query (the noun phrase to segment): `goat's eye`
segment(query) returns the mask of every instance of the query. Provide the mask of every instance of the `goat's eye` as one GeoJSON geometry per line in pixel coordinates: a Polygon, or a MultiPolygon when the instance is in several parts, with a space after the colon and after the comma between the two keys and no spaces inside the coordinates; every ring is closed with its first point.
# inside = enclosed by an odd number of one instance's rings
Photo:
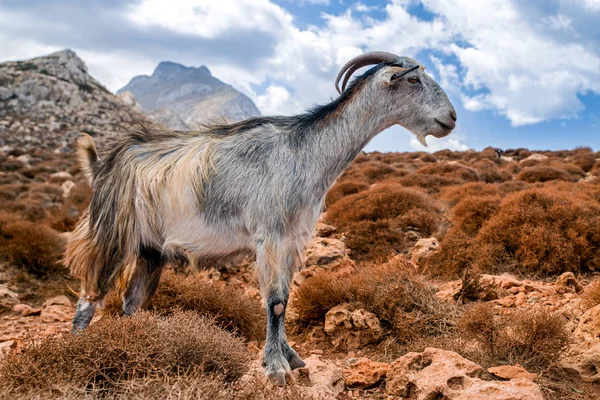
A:
{"type": "Polygon", "coordinates": [[[411,77],[407,79],[410,83],[414,83],[413,84],[418,82],[419,81],[417,77],[411,77]]]}

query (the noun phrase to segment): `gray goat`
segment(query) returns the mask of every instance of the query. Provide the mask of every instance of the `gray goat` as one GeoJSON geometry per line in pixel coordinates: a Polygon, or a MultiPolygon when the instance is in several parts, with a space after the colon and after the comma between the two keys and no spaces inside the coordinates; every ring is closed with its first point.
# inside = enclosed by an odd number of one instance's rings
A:
{"type": "Polygon", "coordinates": [[[301,265],[303,251],[311,237],[324,204],[324,197],[337,178],[375,135],[394,124],[401,125],[412,131],[423,144],[427,135],[443,138],[455,127],[456,113],[444,91],[414,60],[384,52],[373,52],[356,57],[343,67],[336,80],[336,88],[341,95],[330,103],[297,116],[259,117],[228,125],[213,125],[199,131],[175,132],[143,125],[122,138],[105,157],[99,160],[92,137],[84,136],[78,141],[78,154],[93,191],[91,203],[79,222],[69,243],[65,259],[73,274],[81,279],[82,291],[73,323],[73,331],[78,332],[88,326],[98,305],[117,282],[124,281],[123,310],[128,316],[147,303],[157,288],[162,269],[169,263],[178,263],[190,257],[224,257],[248,253],[256,255],[258,278],[267,309],[268,323],[263,363],[270,381],[283,385],[292,370],[305,364],[287,342],[284,323],[291,278],[301,265]],[[345,88],[353,72],[367,65],[375,66],[345,88]],[[341,91],[337,86],[345,73],[341,91]]]}

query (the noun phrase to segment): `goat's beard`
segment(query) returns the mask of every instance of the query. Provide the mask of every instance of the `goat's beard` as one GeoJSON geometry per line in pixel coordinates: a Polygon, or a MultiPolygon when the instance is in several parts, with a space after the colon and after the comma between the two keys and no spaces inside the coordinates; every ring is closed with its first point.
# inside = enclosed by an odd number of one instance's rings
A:
{"type": "Polygon", "coordinates": [[[418,141],[425,147],[428,147],[428,145],[426,141],[426,134],[420,134],[418,133],[414,135],[416,136],[418,141]]]}

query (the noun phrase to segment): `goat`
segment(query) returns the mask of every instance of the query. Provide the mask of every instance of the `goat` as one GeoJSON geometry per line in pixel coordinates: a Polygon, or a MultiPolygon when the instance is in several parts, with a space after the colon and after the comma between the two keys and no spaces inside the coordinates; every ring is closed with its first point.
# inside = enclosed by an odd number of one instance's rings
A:
{"type": "Polygon", "coordinates": [[[102,158],[98,158],[93,139],[84,135],[78,142],[78,156],[92,187],[92,201],[78,223],[67,248],[65,262],[83,285],[72,326],[75,333],[86,328],[106,293],[120,280],[127,281],[123,296],[123,311],[128,316],[147,303],[155,292],[164,266],[191,257],[224,257],[246,252],[256,256],[258,278],[267,310],[267,338],[262,361],[268,378],[275,384],[284,385],[292,370],[305,364],[286,340],[285,317],[292,276],[301,265],[303,251],[311,237],[323,208],[325,195],[337,178],[375,135],[394,124],[400,124],[413,132],[423,144],[427,135],[443,138],[455,128],[456,113],[446,94],[418,63],[411,59],[384,52],[371,52],[354,58],[343,67],[335,81],[340,97],[328,104],[296,116],[259,117],[232,124],[212,125],[198,131],[170,131],[154,126],[142,126],[129,132],[102,158]],[[350,77],[357,69],[368,65],[377,65],[353,81],[346,89],[350,77]],[[341,90],[337,85],[345,73],[341,90]]]}

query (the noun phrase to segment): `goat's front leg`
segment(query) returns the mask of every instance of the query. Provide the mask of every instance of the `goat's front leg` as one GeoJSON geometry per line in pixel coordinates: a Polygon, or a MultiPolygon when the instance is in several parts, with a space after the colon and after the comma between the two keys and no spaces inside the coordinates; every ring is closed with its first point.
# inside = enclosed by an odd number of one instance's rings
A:
{"type": "Polygon", "coordinates": [[[285,315],[288,302],[290,285],[296,265],[296,254],[288,254],[270,243],[263,241],[258,244],[257,258],[259,278],[262,292],[265,299],[267,311],[267,337],[262,362],[267,376],[271,382],[277,385],[285,385],[286,379],[293,380],[291,370],[305,366],[305,364],[294,350],[288,345],[285,329],[285,315]]]}

